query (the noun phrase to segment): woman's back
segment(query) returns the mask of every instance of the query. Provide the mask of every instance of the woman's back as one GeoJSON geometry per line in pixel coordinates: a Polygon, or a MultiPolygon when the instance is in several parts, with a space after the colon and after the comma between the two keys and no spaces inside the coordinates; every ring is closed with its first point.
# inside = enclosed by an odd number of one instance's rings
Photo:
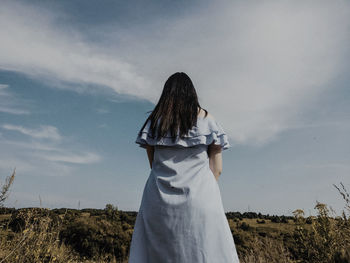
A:
{"type": "Polygon", "coordinates": [[[239,262],[232,235],[225,216],[218,184],[209,166],[208,147],[212,144],[220,145],[224,150],[230,147],[226,134],[223,129],[211,115],[204,118],[198,117],[196,126],[192,127],[184,138],[177,136],[175,142],[168,133],[164,138],[156,139],[150,132],[150,122],[147,122],[143,130],[138,135],[135,142],[144,148],[148,145],[154,147],[154,153],[151,171],[145,186],[133,236],[129,263],[158,262],[164,263],[169,262],[215,262],[220,263],[239,262]]]}

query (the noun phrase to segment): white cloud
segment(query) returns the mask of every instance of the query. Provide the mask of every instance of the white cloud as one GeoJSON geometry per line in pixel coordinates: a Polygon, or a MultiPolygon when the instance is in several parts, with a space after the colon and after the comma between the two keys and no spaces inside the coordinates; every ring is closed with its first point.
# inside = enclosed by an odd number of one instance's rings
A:
{"type": "Polygon", "coordinates": [[[21,139],[12,140],[8,139],[6,133],[0,137],[0,173],[6,174],[12,171],[15,167],[19,174],[33,174],[41,176],[63,176],[72,175],[77,168],[71,164],[80,164],[85,165],[98,162],[103,158],[99,154],[87,151],[79,146],[72,142],[72,138],[66,138],[61,135],[56,127],[48,125],[40,125],[39,128],[31,129],[22,126],[7,124],[3,124],[2,128],[10,132],[19,132],[26,136],[21,139]]]}
{"type": "Polygon", "coordinates": [[[58,147],[46,141],[45,143],[38,141],[33,140],[29,142],[19,141],[6,140],[4,137],[2,142],[4,145],[8,145],[10,147],[17,147],[27,149],[32,149],[44,151],[59,151],[62,150],[58,147]]]}
{"type": "Polygon", "coordinates": [[[40,139],[61,140],[61,136],[58,131],[56,127],[48,125],[42,125],[37,129],[31,129],[23,127],[18,125],[5,124],[1,126],[3,129],[16,131],[34,138],[40,139]]]}
{"type": "Polygon", "coordinates": [[[23,109],[23,101],[19,101],[14,94],[9,91],[9,85],[5,84],[0,84],[0,112],[18,115],[26,114],[30,114],[30,111],[26,109],[23,109]]]}
{"type": "Polygon", "coordinates": [[[87,164],[97,162],[101,160],[100,156],[94,153],[85,153],[75,154],[69,153],[66,153],[58,155],[51,154],[53,155],[40,154],[39,156],[44,159],[57,162],[64,162],[78,164],[87,164]]]}
{"type": "Polygon", "coordinates": [[[68,176],[73,174],[77,167],[73,167],[68,164],[45,160],[44,158],[39,158],[32,153],[35,149],[23,151],[23,149],[19,148],[5,148],[2,141],[0,141],[0,146],[2,147],[3,151],[0,152],[0,171],[2,175],[8,175],[13,172],[13,169],[16,168],[17,175],[21,176],[25,175],[44,176],[68,176]]]}
{"type": "MultiPolygon", "coordinates": [[[[347,69],[346,60],[349,46],[350,2],[308,1],[300,2],[290,1],[276,2],[236,1],[229,4],[216,4],[196,15],[192,15],[165,28],[161,39],[142,41],[150,51],[134,54],[141,61],[149,61],[152,56],[152,65],[161,65],[159,72],[170,74],[175,71],[186,71],[193,79],[203,106],[209,109],[222,124],[235,143],[249,143],[258,144],[265,143],[274,138],[280,132],[298,124],[302,114],[324,90],[333,88],[331,81],[341,72],[347,69]]],[[[132,45],[133,50],[139,50],[132,45]]]]}
{"type": "Polygon", "coordinates": [[[303,113],[325,89],[331,89],[338,73],[347,69],[350,18],[350,3],[345,1],[279,1],[236,1],[232,2],[216,1],[191,13],[178,19],[159,20],[150,24],[144,23],[129,30],[121,30],[117,25],[114,30],[105,32],[106,39],[99,43],[92,44],[85,41],[81,34],[72,28],[59,27],[56,22],[59,12],[37,9],[27,5],[4,2],[0,11],[0,34],[8,36],[0,41],[0,68],[24,72],[31,75],[80,83],[93,83],[110,87],[117,92],[147,99],[156,103],[167,76],[177,71],[187,72],[192,79],[198,92],[201,104],[215,116],[235,143],[262,144],[274,139],[281,131],[300,125],[300,117],[303,113]],[[121,38],[129,45],[119,46],[113,39],[121,38]]]}
{"type": "Polygon", "coordinates": [[[111,112],[107,109],[101,108],[96,109],[97,112],[103,114],[109,113],[111,112]]]}
{"type": "Polygon", "coordinates": [[[68,28],[64,33],[54,21],[61,19],[60,14],[54,10],[50,11],[40,8],[34,8],[27,4],[10,1],[3,1],[0,11],[0,35],[3,36],[0,42],[0,68],[10,70],[23,72],[32,76],[39,76],[50,80],[55,79],[72,82],[85,83],[92,83],[109,87],[118,92],[139,95],[145,94],[144,88],[147,81],[135,72],[132,65],[117,57],[112,57],[100,52],[97,47],[92,46],[85,42],[80,34],[68,28]]]}
{"type": "Polygon", "coordinates": [[[0,112],[2,112],[6,113],[20,115],[25,114],[29,114],[31,113],[27,110],[16,109],[3,107],[0,106],[0,112]]]}
{"type": "Polygon", "coordinates": [[[23,159],[13,156],[12,157],[10,152],[0,152],[1,159],[0,160],[0,170],[2,171],[2,175],[11,175],[9,174],[13,172],[13,169],[18,168],[19,165],[20,167],[20,171],[22,172],[35,171],[34,167],[30,163],[23,159]]]}

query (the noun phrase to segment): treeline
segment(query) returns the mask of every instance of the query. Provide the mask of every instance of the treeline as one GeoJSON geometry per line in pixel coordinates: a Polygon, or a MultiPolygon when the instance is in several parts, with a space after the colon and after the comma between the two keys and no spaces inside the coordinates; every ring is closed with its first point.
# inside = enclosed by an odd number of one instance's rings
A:
{"type": "MultiPolygon", "coordinates": [[[[10,236],[13,234],[21,234],[26,229],[28,229],[35,219],[42,218],[49,218],[52,226],[60,226],[58,238],[66,247],[70,247],[78,255],[80,259],[92,260],[100,263],[102,254],[105,262],[122,262],[126,260],[128,255],[133,229],[137,214],[137,212],[131,211],[119,211],[117,207],[107,203],[105,209],[68,209],[64,208],[56,209],[51,209],[32,207],[18,209],[3,207],[0,210],[0,214],[10,214],[10,217],[1,221],[1,225],[7,225],[7,229],[10,236]]],[[[50,225],[47,230],[50,232],[50,225]]]]}
{"type": "MultiPolygon", "coordinates": [[[[57,238],[60,242],[58,246],[63,245],[70,249],[70,253],[82,261],[89,260],[93,262],[126,262],[128,257],[129,249],[137,212],[120,210],[111,204],[107,204],[104,209],[87,208],[83,209],[69,209],[65,208],[55,209],[38,208],[34,207],[17,209],[5,207],[0,208],[0,214],[11,215],[6,219],[2,219],[0,223],[8,226],[8,235],[21,235],[25,229],[29,229],[35,220],[45,218],[49,219],[51,227],[46,227],[43,232],[57,232],[57,238]]],[[[284,262],[293,262],[298,260],[302,262],[319,262],[320,257],[314,256],[316,260],[309,260],[312,249],[318,254],[319,248],[315,249],[315,244],[320,245],[321,240],[328,242],[339,242],[343,235],[338,236],[339,230],[350,231],[347,227],[350,222],[341,218],[333,219],[329,217],[325,206],[318,205],[319,216],[304,218],[301,210],[296,210],[293,217],[289,216],[265,215],[253,212],[227,212],[226,216],[230,224],[231,231],[234,238],[238,253],[243,262],[257,262],[261,259],[272,258],[277,259],[283,257],[284,262]],[[322,229],[328,227],[329,233],[314,233],[315,227],[322,229]],[[342,222],[341,229],[335,228],[342,222]],[[269,254],[264,256],[267,247],[269,254]],[[253,254],[259,258],[251,258],[253,254]]],[[[323,261],[326,262],[348,262],[349,257],[341,248],[333,248],[335,255],[339,260],[335,261],[323,261]]],[[[349,232],[344,232],[344,237],[349,239],[349,232]]],[[[346,243],[344,247],[350,247],[346,243]]],[[[273,260],[270,262],[279,262],[273,260]]]]}
{"type": "Polygon", "coordinates": [[[229,219],[236,219],[234,218],[243,219],[245,218],[250,219],[260,219],[271,220],[271,222],[280,223],[288,223],[288,220],[295,220],[295,218],[294,216],[290,216],[280,215],[282,216],[274,215],[268,215],[270,214],[264,215],[259,212],[258,213],[254,212],[246,212],[242,213],[238,212],[226,212],[226,217],[229,219]]]}
{"type": "MultiPolygon", "coordinates": [[[[127,216],[136,217],[137,213],[136,211],[126,211],[120,210],[116,207],[111,204],[107,204],[104,209],[88,208],[81,209],[63,208],[58,208],[50,209],[50,213],[58,215],[63,215],[61,214],[69,213],[72,215],[78,215],[84,213],[88,213],[92,216],[101,216],[108,215],[108,213],[114,213],[111,211],[117,211],[122,216],[127,216]]],[[[260,213],[252,212],[225,212],[227,219],[236,219],[234,218],[243,219],[245,218],[250,219],[258,218],[256,219],[268,219],[274,222],[284,222],[288,223],[288,220],[295,220],[295,216],[275,215],[268,215],[270,214],[265,215],[260,213]]],[[[33,209],[39,209],[36,207],[30,207],[15,209],[17,208],[4,207],[0,207],[0,214],[11,214],[15,212],[20,210],[33,209]]]]}
{"type": "MultiPolygon", "coordinates": [[[[32,207],[19,209],[4,207],[3,202],[7,197],[6,193],[14,178],[14,174],[7,179],[0,193],[0,262],[45,262],[49,263],[84,262],[89,263],[96,262],[127,263],[133,230],[137,214],[135,211],[123,211],[111,204],[107,204],[104,209],[87,208],[83,209],[52,209],[32,207]]],[[[320,263],[350,263],[350,219],[343,210],[342,216],[331,217],[327,205],[318,202],[316,206],[317,216],[304,218],[304,210],[298,209],[293,211],[293,217],[287,216],[268,215],[252,212],[230,212],[226,214],[241,263],[263,262],[276,263],[284,262],[289,263],[303,262],[320,263]]],[[[334,185],[343,197],[346,211],[350,213],[350,195],[341,183],[342,189],[334,185]]]]}

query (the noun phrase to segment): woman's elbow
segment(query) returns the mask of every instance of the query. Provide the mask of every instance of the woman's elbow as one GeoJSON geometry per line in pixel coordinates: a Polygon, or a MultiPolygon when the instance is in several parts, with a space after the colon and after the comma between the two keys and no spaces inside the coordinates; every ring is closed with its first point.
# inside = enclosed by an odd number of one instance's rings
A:
{"type": "Polygon", "coordinates": [[[222,172],[221,168],[220,170],[218,169],[214,171],[216,172],[214,174],[217,179],[221,174],[222,172]]]}

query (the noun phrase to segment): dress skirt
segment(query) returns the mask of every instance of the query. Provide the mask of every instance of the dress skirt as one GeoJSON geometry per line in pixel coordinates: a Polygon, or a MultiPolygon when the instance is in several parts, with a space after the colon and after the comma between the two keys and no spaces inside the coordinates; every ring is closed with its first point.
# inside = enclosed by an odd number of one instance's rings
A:
{"type": "Polygon", "coordinates": [[[238,263],[239,261],[234,241],[224,210],[218,183],[209,167],[209,161],[206,144],[199,144],[189,147],[174,147],[155,145],[154,158],[151,171],[144,187],[141,203],[136,219],[129,254],[129,263],[238,263]]]}

